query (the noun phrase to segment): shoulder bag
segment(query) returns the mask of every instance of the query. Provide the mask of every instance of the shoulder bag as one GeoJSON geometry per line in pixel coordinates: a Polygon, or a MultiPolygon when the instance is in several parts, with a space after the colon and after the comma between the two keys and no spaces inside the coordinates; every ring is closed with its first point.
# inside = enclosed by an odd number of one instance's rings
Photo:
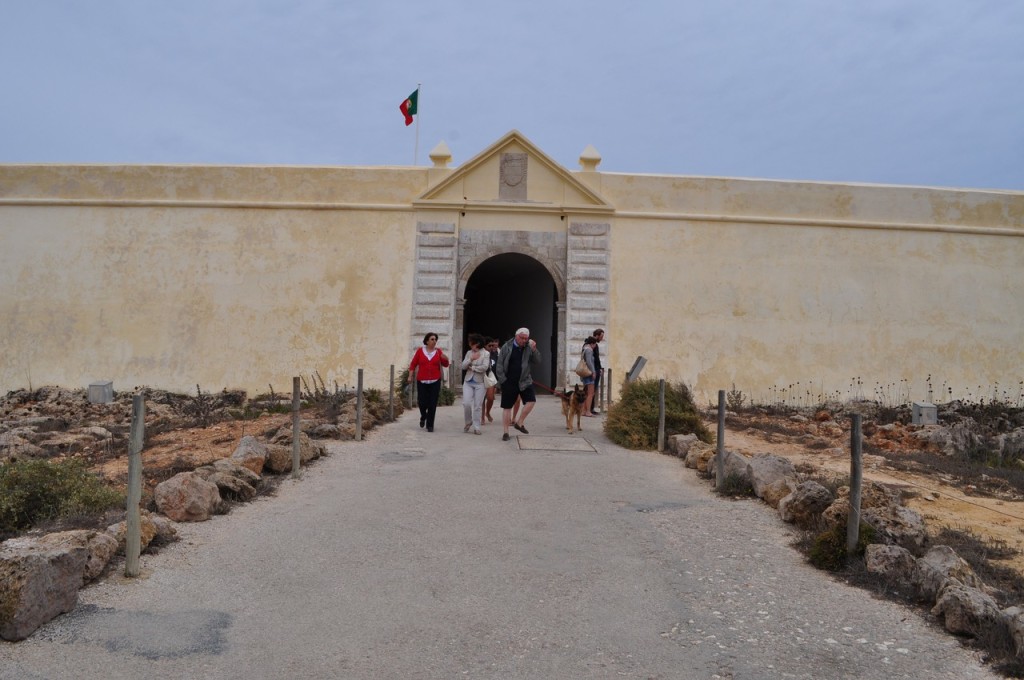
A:
{"type": "Polygon", "coordinates": [[[577,375],[583,378],[591,377],[593,374],[589,368],[584,358],[582,356],[574,371],[577,375]]]}

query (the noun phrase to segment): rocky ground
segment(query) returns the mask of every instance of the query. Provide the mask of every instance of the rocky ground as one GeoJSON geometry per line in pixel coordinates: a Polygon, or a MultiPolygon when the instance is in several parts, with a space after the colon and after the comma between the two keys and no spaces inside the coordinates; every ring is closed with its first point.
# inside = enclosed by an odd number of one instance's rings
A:
{"type": "Polygon", "coordinates": [[[836,404],[816,409],[747,408],[727,414],[726,448],[745,454],[771,453],[789,458],[803,474],[848,477],[850,470],[850,415],[858,410],[862,415],[864,477],[899,489],[909,507],[923,515],[930,536],[937,541],[946,528],[975,537],[994,565],[1012,570],[1024,581],[1024,467],[1021,460],[1024,447],[1024,415],[1020,409],[996,405],[981,408],[956,404],[941,407],[937,426],[911,425],[910,409],[885,409],[866,403],[853,406],[836,404]],[[983,463],[1003,459],[999,467],[990,467],[983,463]]]}
{"type": "MultiPolygon", "coordinates": [[[[987,406],[952,404],[940,408],[938,427],[913,425],[909,408],[885,408],[866,402],[854,405],[830,404],[814,409],[747,407],[728,412],[726,447],[745,454],[774,453],[791,459],[804,474],[849,475],[850,414],[860,412],[863,419],[865,477],[900,488],[909,506],[923,515],[935,536],[945,527],[977,534],[999,562],[1024,574],[1024,410],[994,403],[987,406]],[[997,467],[985,467],[981,461],[1002,463],[997,467]]],[[[240,392],[203,393],[198,389],[194,396],[147,389],[143,505],[151,503],[154,486],[174,475],[231,455],[244,435],[268,439],[290,422],[290,398],[272,394],[250,399],[240,392]]],[[[78,457],[87,461],[89,467],[116,484],[126,484],[128,436],[131,420],[131,394],[125,391],[109,404],[89,404],[85,391],[49,387],[11,392],[0,400],[0,462],[28,458],[78,457]]],[[[353,438],[355,399],[315,388],[303,394],[302,429],[313,438],[353,438]]],[[[390,402],[376,392],[367,398],[365,430],[387,421],[390,402]]],[[[714,413],[707,414],[714,431],[714,413]]],[[[393,406],[399,414],[403,406],[397,402],[393,406]]]]}
{"type": "MultiPolygon", "coordinates": [[[[266,441],[291,422],[291,401],[288,395],[267,394],[250,400],[242,391],[231,391],[209,394],[198,389],[194,396],[146,388],[143,507],[155,508],[152,503],[155,486],[180,472],[194,469],[232,455],[243,436],[250,435],[266,441]]],[[[77,458],[86,461],[88,467],[116,485],[127,485],[127,456],[132,414],[132,392],[119,393],[111,404],[91,404],[85,391],[45,387],[33,390],[17,390],[0,399],[0,463],[12,460],[77,458]]],[[[352,439],[355,435],[355,395],[314,389],[304,392],[301,413],[302,431],[315,439],[352,439]]],[[[363,427],[367,430],[386,421],[389,415],[389,402],[377,392],[368,392],[365,402],[363,427]]],[[[58,522],[46,529],[65,528],[67,522],[58,522]]],[[[395,414],[401,414],[403,404],[394,402],[395,414]]],[[[88,523],[88,518],[74,518],[71,523],[88,523]]],[[[273,487],[273,479],[264,484],[264,492],[273,487]]]]}

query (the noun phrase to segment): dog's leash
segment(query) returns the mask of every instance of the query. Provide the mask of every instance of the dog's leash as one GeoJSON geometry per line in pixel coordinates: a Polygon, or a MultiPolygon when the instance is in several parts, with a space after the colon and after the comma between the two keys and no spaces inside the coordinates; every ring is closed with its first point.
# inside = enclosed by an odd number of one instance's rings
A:
{"type": "Polygon", "coordinates": [[[557,396],[564,400],[570,398],[566,395],[547,386],[542,383],[533,380],[533,384],[538,386],[546,390],[552,394],[557,396]]]}

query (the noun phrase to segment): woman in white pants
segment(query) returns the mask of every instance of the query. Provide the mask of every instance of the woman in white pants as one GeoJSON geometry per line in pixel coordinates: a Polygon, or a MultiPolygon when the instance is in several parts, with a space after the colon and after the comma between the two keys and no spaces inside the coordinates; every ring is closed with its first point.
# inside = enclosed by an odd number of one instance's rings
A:
{"type": "Polygon", "coordinates": [[[468,339],[469,348],[461,365],[464,373],[463,394],[464,416],[465,423],[464,431],[468,433],[472,427],[474,434],[481,434],[481,421],[482,405],[487,389],[484,380],[485,373],[490,368],[490,354],[482,348],[484,338],[480,335],[472,332],[468,339]]]}

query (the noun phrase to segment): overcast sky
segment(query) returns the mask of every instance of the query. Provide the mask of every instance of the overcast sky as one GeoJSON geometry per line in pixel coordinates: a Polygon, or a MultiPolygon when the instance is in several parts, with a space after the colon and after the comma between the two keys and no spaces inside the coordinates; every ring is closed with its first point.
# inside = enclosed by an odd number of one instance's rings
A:
{"type": "Polygon", "coordinates": [[[165,163],[327,165],[411,165],[414,161],[417,124],[406,128],[398,105],[421,83],[418,164],[429,165],[428,152],[443,139],[458,166],[515,128],[565,167],[576,171],[580,152],[591,143],[603,157],[602,171],[746,177],[1024,190],[1024,0],[522,0],[518,2],[363,0],[0,0],[0,60],[3,76],[0,112],[0,163],[165,163]]]}

